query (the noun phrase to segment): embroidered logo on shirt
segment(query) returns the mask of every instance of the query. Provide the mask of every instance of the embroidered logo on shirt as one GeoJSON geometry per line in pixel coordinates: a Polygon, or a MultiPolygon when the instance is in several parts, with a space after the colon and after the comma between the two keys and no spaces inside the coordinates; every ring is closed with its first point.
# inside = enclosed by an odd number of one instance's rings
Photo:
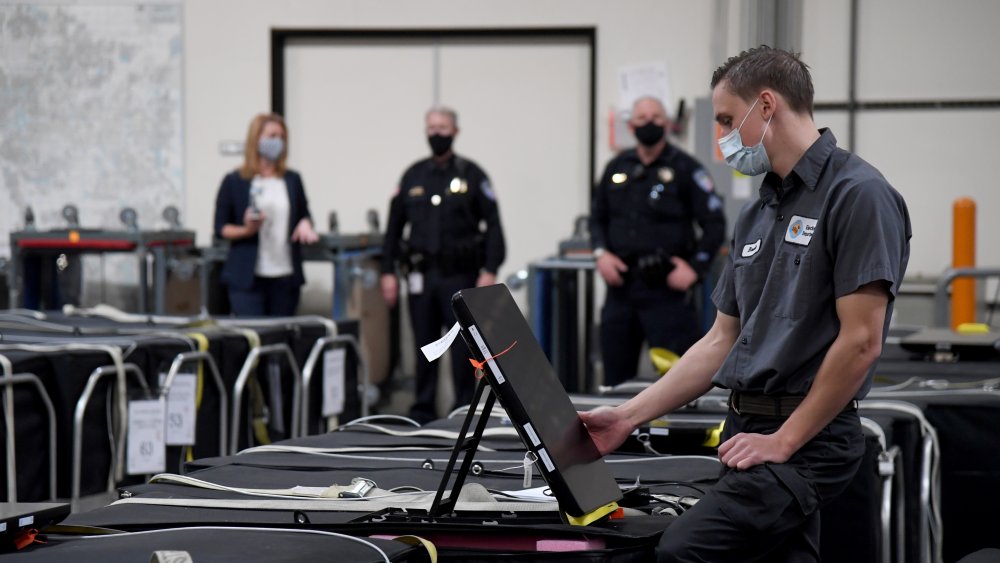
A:
{"type": "Polygon", "coordinates": [[[810,243],[818,220],[795,215],[791,219],[784,238],[785,242],[806,246],[810,243]]]}
{"type": "Polygon", "coordinates": [[[745,258],[750,257],[754,255],[760,250],[761,246],[761,239],[759,239],[755,242],[750,244],[745,244],[742,250],[741,256],[745,258]]]}

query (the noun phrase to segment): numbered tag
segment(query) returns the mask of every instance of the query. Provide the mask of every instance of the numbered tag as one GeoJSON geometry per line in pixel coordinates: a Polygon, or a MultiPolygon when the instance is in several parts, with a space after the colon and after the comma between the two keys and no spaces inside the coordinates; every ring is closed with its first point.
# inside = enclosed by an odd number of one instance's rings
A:
{"type": "Polygon", "coordinates": [[[343,412],[344,402],[346,349],[341,348],[328,351],[324,353],[323,386],[322,416],[326,417],[339,415],[343,412]]]}
{"type": "Polygon", "coordinates": [[[136,475],[159,473],[165,471],[165,404],[162,399],[129,401],[128,407],[127,468],[127,474],[136,475]]]}
{"type": "Polygon", "coordinates": [[[408,285],[408,290],[410,295],[418,295],[423,293],[423,276],[421,272],[410,272],[407,277],[408,285]]]}
{"type": "MultiPolygon", "coordinates": [[[[177,373],[173,381],[167,397],[166,408],[166,445],[195,445],[197,376],[193,374],[185,374],[177,373]]],[[[164,384],[167,374],[160,374],[159,379],[160,387],[164,384]]]]}

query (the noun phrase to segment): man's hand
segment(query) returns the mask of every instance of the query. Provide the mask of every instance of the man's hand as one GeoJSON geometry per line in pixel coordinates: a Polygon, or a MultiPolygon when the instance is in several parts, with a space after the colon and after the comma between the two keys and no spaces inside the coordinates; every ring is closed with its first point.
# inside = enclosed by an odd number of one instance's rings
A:
{"type": "Polygon", "coordinates": [[[599,407],[591,411],[578,413],[585,425],[601,455],[607,455],[621,445],[634,429],[620,414],[618,410],[608,407],[599,407]]]}
{"type": "Polygon", "coordinates": [[[628,271],[628,268],[622,260],[614,254],[609,251],[605,251],[601,256],[597,258],[596,266],[599,273],[609,286],[621,286],[624,282],[621,273],[628,271]]]}
{"type": "Polygon", "coordinates": [[[303,218],[297,225],[293,232],[291,239],[292,242],[298,242],[304,244],[314,244],[320,239],[313,228],[311,221],[307,218],[303,218]]]}
{"type": "Polygon", "coordinates": [[[496,284],[496,274],[484,271],[485,272],[480,273],[477,279],[476,283],[476,287],[483,287],[492,285],[496,284]]]}
{"type": "Polygon", "coordinates": [[[380,279],[380,283],[382,295],[389,308],[395,307],[398,299],[398,280],[394,274],[383,274],[380,279]]]}
{"type": "Polygon", "coordinates": [[[721,462],[728,467],[740,470],[745,470],[763,463],[785,463],[795,451],[792,447],[781,442],[777,434],[768,435],[751,433],[739,433],[729,439],[719,447],[719,454],[721,462]]]}
{"type": "Polygon", "coordinates": [[[697,282],[698,276],[692,267],[686,261],[681,258],[675,256],[670,258],[674,267],[667,277],[667,284],[671,289],[681,292],[686,292],[697,282]]]}

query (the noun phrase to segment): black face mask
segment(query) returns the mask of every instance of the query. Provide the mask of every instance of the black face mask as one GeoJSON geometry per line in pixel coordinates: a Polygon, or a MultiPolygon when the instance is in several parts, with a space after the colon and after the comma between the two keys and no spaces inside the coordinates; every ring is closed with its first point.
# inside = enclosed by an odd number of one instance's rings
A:
{"type": "Polygon", "coordinates": [[[640,126],[635,127],[635,135],[638,141],[643,145],[649,147],[655,145],[664,138],[665,128],[652,121],[650,121],[640,126]]]}
{"type": "Polygon", "coordinates": [[[437,134],[435,134],[428,137],[428,142],[434,155],[437,156],[441,156],[448,152],[451,149],[454,137],[437,134]]]}

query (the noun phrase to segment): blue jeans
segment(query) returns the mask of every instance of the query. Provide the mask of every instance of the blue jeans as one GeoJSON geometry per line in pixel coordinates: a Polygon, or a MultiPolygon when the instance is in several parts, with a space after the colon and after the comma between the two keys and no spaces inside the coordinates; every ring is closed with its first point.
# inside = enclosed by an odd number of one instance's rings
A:
{"type": "Polygon", "coordinates": [[[270,278],[255,276],[253,285],[248,289],[229,289],[229,296],[232,312],[235,316],[244,317],[277,316],[294,316],[300,298],[301,288],[293,276],[270,278]]]}

